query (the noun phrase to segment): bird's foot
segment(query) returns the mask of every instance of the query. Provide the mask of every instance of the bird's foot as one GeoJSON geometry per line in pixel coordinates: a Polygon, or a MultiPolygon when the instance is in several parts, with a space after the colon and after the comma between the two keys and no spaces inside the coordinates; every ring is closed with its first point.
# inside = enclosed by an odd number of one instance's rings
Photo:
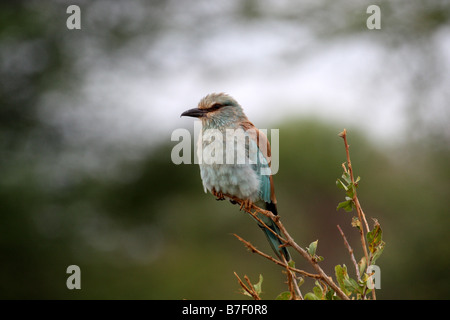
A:
{"type": "Polygon", "coordinates": [[[225,198],[222,192],[219,191],[218,193],[214,188],[211,191],[211,193],[215,196],[217,201],[221,200],[225,200],[225,198]]]}
{"type": "Polygon", "coordinates": [[[249,199],[244,200],[241,204],[240,209],[241,211],[244,207],[246,210],[250,210],[251,209],[253,204],[251,200],[249,199]]]}

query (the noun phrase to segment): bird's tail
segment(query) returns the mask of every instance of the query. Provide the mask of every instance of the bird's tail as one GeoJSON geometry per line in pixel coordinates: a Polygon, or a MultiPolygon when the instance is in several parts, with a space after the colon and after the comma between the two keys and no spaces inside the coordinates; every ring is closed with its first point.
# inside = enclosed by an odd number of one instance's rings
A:
{"type": "MultiPolygon", "coordinates": [[[[266,236],[271,247],[275,253],[280,259],[282,254],[288,262],[292,259],[287,248],[283,246],[280,247],[283,243],[277,236],[265,227],[265,226],[258,222],[259,227],[261,228],[266,236]]],[[[282,238],[282,234],[277,225],[268,217],[259,213],[258,217],[272,230],[278,235],[282,238]]],[[[270,211],[276,215],[277,211],[275,204],[271,203],[266,203],[265,209],[270,211]]]]}

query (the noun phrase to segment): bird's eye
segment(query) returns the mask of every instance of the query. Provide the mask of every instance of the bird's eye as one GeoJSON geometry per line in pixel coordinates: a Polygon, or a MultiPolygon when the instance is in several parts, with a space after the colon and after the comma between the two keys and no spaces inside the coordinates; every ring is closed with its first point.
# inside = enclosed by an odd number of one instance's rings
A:
{"type": "Polygon", "coordinates": [[[223,107],[223,105],[219,103],[216,103],[209,108],[211,111],[218,110],[219,108],[223,107]]]}

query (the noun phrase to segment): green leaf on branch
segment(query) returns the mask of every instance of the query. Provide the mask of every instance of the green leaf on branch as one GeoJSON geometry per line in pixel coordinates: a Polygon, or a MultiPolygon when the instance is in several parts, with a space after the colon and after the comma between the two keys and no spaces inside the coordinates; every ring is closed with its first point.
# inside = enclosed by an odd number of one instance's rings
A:
{"type": "Polygon", "coordinates": [[[335,266],[335,270],[336,278],[338,282],[340,287],[347,296],[349,296],[351,293],[352,292],[348,290],[345,285],[345,281],[349,279],[349,278],[346,265],[344,264],[343,266],[339,265],[337,265],[335,266]]]}
{"type": "Polygon", "coordinates": [[[320,299],[323,299],[324,295],[323,289],[319,282],[317,281],[316,280],[316,285],[313,289],[314,294],[320,299]]]}
{"type": "Polygon", "coordinates": [[[351,182],[351,178],[349,173],[348,172],[344,172],[342,175],[342,177],[347,184],[350,184],[351,182]]]}
{"type": "Polygon", "coordinates": [[[348,274],[346,265],[341,266],[339,265],[335,266],[336,278],[338,282],[340,287],[347,296],[354,294],[358,295],[363,294],[364,289],[364,285],[363,283],[359,283],[354,279],[350,278],[348,274]]]}
{"type": "Polygon", "coordinates": [[[346,194],[346,201],[338,203],[337,210],[338,210],[342,208],[348,212],[352,211],[354,208],[354,203],[353,199],[355,198],[356,193],[356,189],[358,186],[358,182],[360,181],[360,177],[357,178],[354,183],[351,180],[350,174],[348,172],[344,172],[342,175],[342,181],[341,179],[337,179],[336,181],[336,185],[340,188],[344,190],[345,190],[346,194]]]}
{"type": "Polygon", "coordinates": [[[315,284],[317,285],[313,288],[313,292],[310,292],[305,295],[304,299],[307,300],[324,300],[325,298],[325,294],[322,286],[321,286],[320,282],[316,281],[315,284]]]}
{"type": "Polygon", "coordinates": [[[336,184],[339,188],[344,189],[346,191],[348,190],[347,186],[339,179],[337,179],[336,184]]]}
{"type": "Polygon", "coordinates": [[[351,278],[349,278],[344,280],[344,285],[348,291],[353,292],[351,293],[362,294],[363,292],[363,286],[360,286],[357,281],[351,278]]]}
{"type": "Polygon", "coordinates": [[[304,296],[305,301],[306,300],[319,300],[321,299],[317,297],[314,293],[310,292],[308,293],[304,296]]]}
{"type": "Polygon", "coordinates": [[[371,263],[374,264],[375,262],[379,257],[383,251],[384,249],[385,243],[382,239],[382,230],[380,225],[376,219],[374,219],[375,224],[373,229],[367,233],[366,237],[368,245],[369,250],[371,254],[371,263]]]}
{"type": "Polygon", "coordinates": [[[368,243],[369,249],[373,254],[376,250],[376,249],[380,244],[382,240],[382,232],[380,224],[375,219],[375,224],[373,229],[367,233],[366,238],[368,243]]]}
{"type": "Polygon", "coordinates": [[[254,284],[253,286],[257,294],[260,295],[262,292],[262,286],[263,278],[262,274],[259,275],[259,279],[258,283],[254,284]]]}
{"type": "Polygon", "coordinates": [[[307,250],[311,257],[314,257],[316,252],[318,241],[317,239],[316,241],[312,242],[307,249],[307,250]]]}
{"type": "Polygon", "coordinates": [[[317,246],[318,242],[318,240],[317,240],[313,242],[306,248],[307,250],[307,251],[310,255],[316,262],[320,262],[324,260],[325,259],[321,256],[316,255],[317,246]]]}
{"type": "Polygon", "coordinates": [[[327,299],[325,300],[331,300],[336,299],[335,293],[333,289],[329,288],[329,289],[326,294],[325,298],[327,299]]]}
{"type": "Polygon", "coordinates": [[[353,210],[353,201],[351,200],[347,200],[343,202],[338,203],[337,210],[343,208],[345,211],[350,212],[353,210]]]}
{"type": "Polygon", "coordinates": [[[372,263],[373,265],[378,258],[379,258],[382,253],[384,249],[385,243],[383,240],[382,242],[376,251],[373,255],[372,259],[372,263]]]}
{"type": "Polygon", "coordinates": [[[290,300],[291,296],[291,293],[288,291],[287,291],[280,293],[276,298],[276,300],[290,300]]]}
{"type": "MultiPolygon", "coordinates": [[[[263,278],[262,274],[260,274],[258,283],[252,285],[256,293],[259,295],[262,293],[262,286],[263,278]]],[[[252,295],[247,292],[247,291],[242,288],[241,287],[240,291],[242,294],[247,296],[252,297],[252,295]]]]}
{"type": "Polygon", "coordinates": [[[288,267],[289,266],[293,268],[295,268],[295,261],[294,260],[290,260],[288,263],[288,267]]]}
{"type": "Polygon", "coordinates": [[[362,257],[360,261],[358,263],[358,267],[360,275],[363,275],[365,272],[367,268],[367,264],[366,259],[365,257],[362,257]]]}

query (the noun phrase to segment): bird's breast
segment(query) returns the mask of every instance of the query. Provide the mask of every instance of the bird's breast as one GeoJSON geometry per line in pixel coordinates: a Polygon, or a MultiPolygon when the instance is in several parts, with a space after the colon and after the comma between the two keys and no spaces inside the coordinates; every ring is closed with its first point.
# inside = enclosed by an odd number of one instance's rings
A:
{"type": "Polygon", "coordinates": [[[259,177],[248,160],[246,163],[238,162],[240,148],[246,147],[235,143],[235,145],[233,157],[228,156],[228,160],[234,159],[231,161],[227,161],[227,154],[230,150],[226,146],[225,137],[213,132],[205,131],[199,138],[197,146],[197,153],[199,161],[200,172],[204,188],[210,191],[214,188],[218,192],[226,193],[237,197],[241,199],[249,199],[255,202],[259,197],[259,191],[261,182],[259,177]]]}

